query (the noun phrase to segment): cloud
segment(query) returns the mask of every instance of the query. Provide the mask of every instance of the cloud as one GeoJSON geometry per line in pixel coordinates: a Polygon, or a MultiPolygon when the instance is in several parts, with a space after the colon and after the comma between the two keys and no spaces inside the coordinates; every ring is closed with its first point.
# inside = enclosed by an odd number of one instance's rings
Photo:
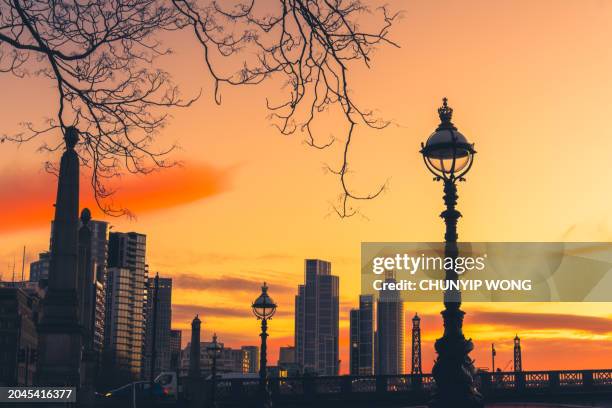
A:
{"type": "MultiPolygon", "coordinates": [[[[219,277],[205,277],[189,274],[182,274],[173,277],[173,284],[178,288],[186,290],[203,290],[224,291],[234,291],[256,293],[260,290],[262,284],[261,280],[255,280],[238,277],[223,276],[219,277]]],[[[272,284],[271,289],[275,293],[285,294],[286,293],[293,293],[297,290],[293,287],[280,284],[272,284]]]]}
{"type": "MultiPolygon", "coordinates": [[[[147,212],[169,208],[217,195],[228,190],[230,186],[230,181],[235,168],[220,169],[206,164],[188,164],[184,166],[156,171],[147,175],[131,175],[110,181],[109,188],[118,187],[108,203],[118,208],[127,208],[136,215],[147,212]]],[[[2,195],[0,202],[0,233],[47,226],[53,217],[57,180],[55,176],[40,170],[19,171],[12,169],[4,170],[0,176],[0,191],[2,195]]],[[[81,200],[80,207],[96,208],[89,180],[84,174],[81,180],[81,200]]]]}
{"type": "MultiPolygon", "coordinates": [[[[186,321],[191,322],[191,321],[197,313],[201,319],[206,319],[210,316],[216,318],[249,318],[256,319],[253,315],[250,307],[214,306],[189,305],[183,304],[172,304],[172,311],[173,314],[172,319],[175,323],[186,322],[186,321]]],[[[293,316],[293,311],[285,310],[277,310],[276,317],[286,317],[293,316]]]]}
{"type": "MultiPolygon", "coordinates": [[[[159,255],[155,258],[154,263],[159,266],[168,268],[176,267],[177,263],[192,265],[204,264],[209,265],[214,264],[218,265],[226,263],[247,263],[251,264],[255,262],[264,262],[269,263],[295,259],[298,258],[294,255],[279,253],[264,253],[259,255],[255,254],[206,252],[199,252],[187,249],[171,255],[159,255]]],[[[264,272],[270,275],[286,276],[285,272],[278,271],[271,269],[260,270],[254,273],[264,272]]]]}
{"type": "MultiPolygon", "coordinates": [[[[279,253],[264,253],[260,255],[255,255],[236,253],[201,252],[186,250],[181,250],[181,253],[173,253],[171,256],[167,255],[160,256],[154,261],[158,265],[168,267],[176,266],[177,262],[187,264],[223,264],[225,263],[251,261],[250,262],[260,261],[275,262],[296,259],[294,255],[279,253]]],[[[265,272],[275,272],[269,269],[265,272]]],[[[284,274],[284,273],[276,271],[277,273],[284,274]]]]}
{"type": "Polygon", "coordinates": [[[541,313],[526,313],[474,311],[470,313],[470,319],[471,323],[482,324],[487,324],[499,327],[519,327],[523,330],[569,329],[586,331],[597,334],[601,334],[612,333],[612,318],[579,315],[563,314],[541,313]]]}

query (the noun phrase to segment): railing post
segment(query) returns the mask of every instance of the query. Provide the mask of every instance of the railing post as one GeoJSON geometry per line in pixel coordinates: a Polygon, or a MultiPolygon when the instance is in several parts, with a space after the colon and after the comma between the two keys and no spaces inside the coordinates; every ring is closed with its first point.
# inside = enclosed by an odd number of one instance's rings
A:
{"type": "Polygon", "coordinates": [[[316,389],[315,382],[315,378],[313,377],[303,377],[303,384],[304,400],[309,401],[311,401],[315,399],[316,389]]]}
{"type": "Polygon", "coordinates": [[[555,372],[550,372],[548,373],[549,377],[549,388],[552,390],[558,390],[560,387],[560,376],[558,371],[553,371],[555,372]]]}
{"type": "Polygon", "coordinates": [[[352,391],[352,383],[353,377],[351,376],[342,376],[341,379],[341,392],[343,397],[345,397],[349,395],[352,391]]]}
{"type": "Polygon", "coordinates": [[[279,388],[280,378],[272,378],[268,379],[268,382],[270,389],[271,396],[273,401],[276,399],[279,393],[279,388]]]}
{"type": "Polygon", "coordinates": [[[243,381],[242,381],[238,379],[231,379],[230,381],[230,385],[231,395],[236,398],[239,399],[244,395],[243,385],[243,381]]]}
{"type": "Polygon", "coordinates": [[[417,392],[421,392],[423,388],[423,378],[421,374],[415,374],[411,375],[411,391],[417,392]]]}
{"type": "Polygon", "coordinates": [[[591,371],[583,371],[582,373],[582,377],[583,387],[589,390],[594,387],[592,386],[594,385],[593,380],[593,372],[591,371]]]}
{"type": "Polygon", "coordinates": [[[378,394],[382,394],[386,393],[387,389],[387,378],[386,376],[378,375],[380,376],[376,376],[376,393],[378,394]]]}
{"type": "Polygon", "coordinates": [[[482,372],[478,372],[478,376],[480,379],[480,388],[479,390],[483,396],[486,396],[490,394],[493,373],[482,372]]]}
{"type": "MultiPolygon", "coordinates": [[[[526,376],[524,372],[515,372],[514,375],[514,379],[517,392],[521,392],[525,390],[525,380],[526,376]]],[[[503,376],[499,378],[503,381],[503,376]]]]}

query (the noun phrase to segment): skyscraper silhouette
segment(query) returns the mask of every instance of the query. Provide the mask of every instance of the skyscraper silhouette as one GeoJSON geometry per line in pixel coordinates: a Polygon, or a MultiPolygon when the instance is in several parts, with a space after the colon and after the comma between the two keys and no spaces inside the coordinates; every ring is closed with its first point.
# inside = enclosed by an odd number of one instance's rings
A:
{"type": "MultiPolygon", "coordinates": [[[[404,312],[403,303],[398,291],[384,290],[380,292],[377,308],[377,315],[376,352],[377,356],[376,363],[376,373],[379,375],[388,375],[403,374],[405,361],[404,338],[404,312]]],[[[388,272],[385,276],[385,282],[395,282],[395,278],[393,272],[388,272]]]]}
{"type": "Polygon", "coordinates": [[[360,312],[359,316],[360,320],[359,329],[359,375],[370,375],[374,374],[374,338],[375,316],[375,306],[374,297],[371,295],[360,295],[359,300],[359,308],[360,312]]]}
{"type": "Polygon", "coordinates": [[[310,372],[322,375],[338,375],[339,368],[339,277],[331,275],[331,262],[315,259],[306,259],[305,264],[305,284],[298,286],[298,293],[295,299],[295,336],[296,358],[297,362],[305,372],[310,372]]]}
{"type": "Polygon", "coordinates": [[[349,371],[351,375],[359,375],[359,319],[360,309],[351,309],[349,313],[349,330],[350,334],[349,351],[349,371]]]}
{"type": "Polygon", "coordinates": [[[145,329],[145,319],[147,266],[145,262],[146,242],[146,236],[133,232],[126,233],[114,232],[109,235],[109,249],[107,279],[105,326],[105,343],[104,347],[105,363],[111,365],[110,369],[118,374],[113,376],[114,380],[118,382],[140,378],[142,366],[142,359],[145,329]]]}
{"type": "Polygon", "coordinates": [[[106,273],[108,250],[108,223],[103,221],[91,220],[89,223],[91,234],[91,255],[94,271],[94,280],[93,282],[95,294],[94,331],[94,349],[98,354],[103,350],[106,291],[106,273]]]}
{"type": "Polygon", "coordinates": [[[79,300],[79,313],[80,323],[83,328],[83,343],[86,350],[93,351],[93,346],[95,315],[95,275],[91,252],[92,246],[92,241],[90,225],[91,219],[91,213],[86,207],[81,213],[81,224],[78,234],[78,247],[79,245],[78,258],[79,300]]]}
{"type": "Polygon", "coordinates": [[[170,370],[174,371],[178,370],[180,366],[181,354],[181,348],[182,330],[171,330],[170,335],[170,349],[171,357],[170,366],[170,370]]]}
{"type": "Polygon", "coordinates": [[[148,378],[151,368],[153,337],[155,335],[155,358],[156,362],[154,371],[156,376],[162,371],[168,371],[171,366],[172,353],[171,342],[171,316],[172,282],[172,278],[159,278],[159,284],[157,304],[157,321],[155,327],[155,334],[153,332],[153,300],[154,302],[153,290],[155,278],[148,278],[147,285],[147,294],[146,314],[147,318],[145,330],[145,338],[143,360],[143,378],[148,378]]]}
{"type": "Polygon", "coordinates": [[[38,282],[43,288],[47,287],[48,278],[49,274],[50,252],[41,252],[38,259],[30,263],[30,271],[29,280],[32,282],[38,282]]]}
{"type": "Polygon", "coordinates": [[[374,374],[374,338],[375,316],[375,304],[373,295],[360,295],[359,300],[359,309],[354,309],[350,311],[350,327],[351,335],[350,364],[351,374],[356,375],[370,375],[374,374]]]}

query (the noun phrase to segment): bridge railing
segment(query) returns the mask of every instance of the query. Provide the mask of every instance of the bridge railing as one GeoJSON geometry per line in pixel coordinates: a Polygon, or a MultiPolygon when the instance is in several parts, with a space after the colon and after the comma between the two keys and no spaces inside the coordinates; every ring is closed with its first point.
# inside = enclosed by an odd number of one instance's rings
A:
{"type": "MultiPolygon", "coordinates": [[[[288,400],[292,398],[307,399],[333,399],[349,397],[358,398],[383,395],[388,398],[410,395],[418,399],[426,398],[435,386],[435,382],[431,374],[418,375],[305,377],[269,378],[269,387],[273,397],[288,400]]],[[[612,393],[612,369],[606,370],[527,371],[521,372],[479,372],[475,378],[480,391],[485,397],[516,394],[579,392],[588,392],[602,390],[612,393]]],[[[248,379],[220,379],[216,381],[217,397],[221,400],[243,400],[257,397],[260,387],[259,380],[250,378],[248,379]]]]}
{"type": "Polygon", "coordinates": [[[583,391],[588,391],[593,389],[612,388],[612,370],[566,370],[562,371],[535,371],[515,372],[479,373],[478,376],[484,392],[490,391],[509,390],[521,391],[538,390],[561,391],[570,391],[574,390],[583,391]]]}

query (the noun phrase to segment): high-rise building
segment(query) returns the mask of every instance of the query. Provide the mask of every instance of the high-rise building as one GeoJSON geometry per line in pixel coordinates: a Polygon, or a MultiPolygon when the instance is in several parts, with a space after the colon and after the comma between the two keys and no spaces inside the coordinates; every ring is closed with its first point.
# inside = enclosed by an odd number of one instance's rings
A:
{"type": "Polygon", "coordinates": [[[79,231],[79,287],[81,291],[79,299],[81,323],[85,331],[84,345],[96,353],[98,358],[103,346],[104,326],[105,275],[107,255],[107,223],[102,221],[95,221],[90,219],[91,215],[88,209],[84,209],[81,215],[81,221],[79,231]]]}
{"type": "Polygon", "coordinates": [[[47,251],[39,254],[39,259],[30,263],[30,270],[29,281],[34,282],[39,282],[44,287],[46,286],[46,282],[48,278],[49,272],[50,257],[50,253],[47,251]]]}
{"type": "Polygon", "coordinates": [[[241,349],[245,351],[247,354],[248,367],[247,372],[250,373],[258,373],[260,366],[260,361],[259,346],[242,346],[241,349]]]}
{"type": "Polygon", "coordinates": [[[155,324],[155,333],[153,333],[154,320],[155,278],[149,278],[147,284],[147,297],[146,314],[147,318],[143,360],[143,370],[142,377],[148,379],[151,372],[151,364],[153,352],[152,348],[153,344],[153,336],[155,336],[155,362],[154,377],[163,371],[169,371],[171,364],[171,310],[172,278],[158,278],[157,303],[157,316],[155,324]]]}
{"type": "MultiPolygon", "coordinates": [[[[376,374],[381,375],[392,375],[403,374],[405,367],[404,332],[404,312],[403,303],[398,291],[394,290],[383,290],[379,292],[379,299],[377,307],[376,360],[375,364],[376,368],[376,374]]],[[[387,273],[384,280],[389,283],[396,282],[393,273],[387,273]]]]}
{"type": "Polygon", "coordinates": [[[375,306],[374,297],[371,295],[360,295],[359,300],[359,375],[370,375],[374,374],[374,342],[375,306]]]}
{"type": "Polygon", "coordinates": [[[94,333],[93,344],[94,350],[99,355],[102,353],[104,342],[105,316],[106,298],[106,280],[102,282],[96,279],[94,282],[95,288],[95,298],[94,333]]]}
{"type": "Polygon", "coordinates": [[[14,286],[12,287],[0,287],[0,346],[0,386],[24,386],[34,384],[38,344],[38,337],[36,328],[39,312],[39,297],[29,294],[21,288],[14,286]]]}
{"type": "Polygon", "coordinates": [[[339,280],[338,276],[331,275],[331,262],[315,259],[306,259],[305,264],[305,284],[298,286],[298,293],[295,299],[295,336],[296,360],[305,373],[311,372],[321,375],[338,375],[339,365],[338,341],[339,337],[339,280]]]}
{"type": "Polygon", "coordinates": [[[182,330],[170,330],[170,370],[174,371],[178,370],[180,366],[181,356],[181,352],[182,330]]]}
{"type": "Polygon", "coordinates": [[[350,335],[351,339],[350,346],[350,371],[352,375],[370,375],[374,374],[374,346],[375,304],[373,295],[360,295],[359,300],[359,309],[354,309],[350,311],[350,335]]]}
{"type": "Polygon", "coordinates": [[[145,258],[146,246],[146,235],[133,232],[126,233],[116,232],[111,232],[109,236],[108,245],[108,256],[107,260],[109,268],[113,267],[144,271],[146,268],[145,258]]]}
{"type": "Polygon", "coordinates": [[[91,234],[91,255],[94,266],[94,270],[97,280],[104,282],[106,268],[108,255],[108,223],[103,221],[91,220],[89,223],[91,234]]]}
{"type": "Polygon", "coordinates": [[[107,273],[104,343],[105,362],[109,365],[107,372],[112,372],[114,382],[125,382],[140,378],[142,366],[142,358],[145,329],[145,309],[147,301],[146,284],[148,272],[145,261],[146,243],[146,236],[134,232],[126,233],[112,232],[109,236],[108,266],[107,273]]]}
{"type": "Polygon", "coordinates": [[[103,347],[104,331],[106,288],[106,274],[108,251],[108,223],[103,221],[92,220],[89,224],[91,232],[91,254],[94,270],[95,302],[95,313],[94,318],[95,322],[94,341],[94,351],[101,352],[103,347]]]}
{"type": "Polygon", "coordinates": [[[351,309],[349,313],[349,335],[350,339],[349,346],[350,347],[349,354],[349,371],[350,375],[359,375],[359,319],[360,309],[351,309]]]}

